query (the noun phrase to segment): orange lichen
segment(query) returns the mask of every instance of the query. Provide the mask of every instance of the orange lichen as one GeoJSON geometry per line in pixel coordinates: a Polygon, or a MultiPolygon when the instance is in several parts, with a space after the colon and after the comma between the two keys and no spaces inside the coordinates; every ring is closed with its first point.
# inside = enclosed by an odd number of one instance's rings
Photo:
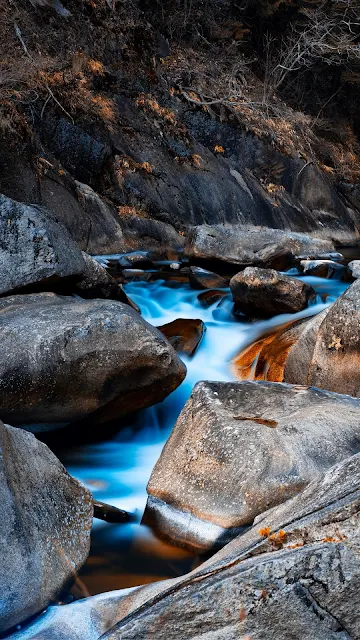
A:
{"type": "Polygon", "coordinates": [[[287,538],[287,533],[282,529],[277,532],[278,533],[271,534],[268,538],[271,543],[276,546],[281,546],[286,542],[287,538]]]}
{"type": "Polygon", "coordinates": [[[218,153],[224,153],[224,149],[221,145],[217,145],[214,147],[214,151],[218,153]]]}
{"type": "Polygon", "coordinates": [[[100,75],[100,76],[104,75],[104,66],[100,61],[92,59],[89,59],[87,63],[87,67],[89,71],[95,75],[100,75]]]}
{"type": "Polygon", "coordinates": [[[264,527],[259,529],[258,532],[260,536],[268,538],[271,532],[271,528],[267,526],[264,527]]]}

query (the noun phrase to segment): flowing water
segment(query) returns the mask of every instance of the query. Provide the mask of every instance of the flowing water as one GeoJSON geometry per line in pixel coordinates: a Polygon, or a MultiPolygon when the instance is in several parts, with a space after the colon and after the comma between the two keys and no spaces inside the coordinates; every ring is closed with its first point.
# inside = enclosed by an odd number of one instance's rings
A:
{"type": "Polygon", "coordinates": [[[233,356],[265,332],[290,320],[316,314],[336,299],[349,286],[339,281],[308,277],[303,279],[314,287],[318,294],[314,304],[302,313],[278,316],[269,320],[250,323],[235,317],[232,313],[233,306],[229,290],[221,302],[204,309],[197,300],[198,293],[185,284],[173,281],[157,280],[153,282],[136,281],[125,286],[126,292],[140,307],[143,318],[156,327],[179,318],[200,318],[206,323],[206,333],[193,359],[186,358],[187,376],[181,386],[160,404],[140,412],[116,433],[104,441],[75,447],[59,455],[70,473],[82,481],[92,491],[95,498],[137,514],[138,522],[130,524],[110,524],[95,519],[90,557],[81,572],[74,593],[76,598],[105,591],[133,586],[182,574],[194,567],[197,559],[188,553],[158,541],[140,521],[146,502],[146,485],[153,467],[174,424],[195,383],[202,379],[229,381],[234,379],[231,362],[233,356]]]}

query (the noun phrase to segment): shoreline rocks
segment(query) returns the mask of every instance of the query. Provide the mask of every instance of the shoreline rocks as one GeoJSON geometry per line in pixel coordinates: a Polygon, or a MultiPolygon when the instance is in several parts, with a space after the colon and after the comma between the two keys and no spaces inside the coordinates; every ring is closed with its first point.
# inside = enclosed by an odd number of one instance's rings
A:
{"type": "Polygon", "coordinates": [[[3,632],[41,611],[59,596],[65,587],[75,579],[77,572],[86,559],[90,548],[90,532],[93,514],[93,501],[90,492],[80,483],[69,475],[63,466],[46,445],[38,441],[32,434],[0,422],[0,493],[3,515],[0,527],[0,575],[1,589],[0,628],[3,632]]]}
{"type": "Polygon", "coordinates": [[[146,322],[129,306],[113,300],[85,300],[45,293],[0,298],[0,326],[3,338],[0,362],[0,416],[16,425],[56,425],[86,418],[96,423],[108,421],[162,400],[182,382],[187,370],[171,346],[160,332],[146,322]]]}
{"type": "Polygon", "coordinates": [[[222,545],[250,525],[256,516],[271,507],[283,502],[298,492],[332,465],[360,451],[360,400],[314,388],[259,382],[226,383],[214,382],[199,382],[194,388],[153,470],[147,489],[149,498],[144,518],[160,535],[182,546],[201,552],[212,550],[222,545]]]}
{"type": "Polygon", "coordinates": [[[295,313],[305,309],[316,296],[314,289],[305,283],[293,277],[284,275],[272,269],[262,269],[255,267],[249,267],[232,277],[230,287],[235,305],[235,311],[239,311],[251,316],[271,317],[278,314],[295,313]]]}

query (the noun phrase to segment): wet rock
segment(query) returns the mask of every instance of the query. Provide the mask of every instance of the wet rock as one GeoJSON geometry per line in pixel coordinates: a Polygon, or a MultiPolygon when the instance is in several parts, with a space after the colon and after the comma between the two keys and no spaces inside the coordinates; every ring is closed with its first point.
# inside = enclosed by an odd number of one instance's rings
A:
{"type": "Polygon", "coordinates": [[[99,299],[87,301],[71,297],[63,297],[48,293],[7,297],[0,300],[0,325],[3,338],[0,362],[0,416],[14,424],[29,424],[35,430],[84,418],[95,423],[104,422],[162,400],[181,383],[185,375],[185,368],[175,352],[159,331],[147,323],[129,306],[119,302],[99,299]]]}
{"type": "Polygon", "coordinates": [[[118,258],[117,263],[120,267],[124,268],[145,269],[153,268],[154,264],[148,255],[144,252],[135,252],[122,255],[118,258]]]}
{"type": "Polygon", "coordinates": [[[3,424],[0,420],[0,493],[3,515],[0,527],[0,571],[1,589],[0,628],[3,632],[42,610],[58,597],[67,584],[72,582],[78,570],[85,561],[89,551],[93,509],[91,494],[86,488],[68,474],[62,465],[45,444],[38,441],[31,433],[3,424]]]}
{"type": "Polygon", "coordinates": [[[181,269],[181,263],[179,262],[172,262],[169,266],[169,268],[176,271],[181,269]]]}
{"type": "Polygon", "coordinates": [[[173,430],[152,473],[147,489],[149,495],[144,522],[150,523],[161,536],[183,546],[203,552],[219,547],[250,525],[257,515],[293,496],[332,465],[360,450],[360,400],[312,388],[268,383],[247,382],[239,383],[201,382],[196,385],[173,430]]]}
{"type": "Polygon", "coordinates": [[[147,272],[142,269],[129,268],[129,269],[126,268],[122,270],[122,275],[124,279],[128,282],[139,280],[143,280],[147,281],[151,279],[152,275],[153,275],[152,272],[147,272]]]}
{"type": "Polygon", "coordinates": [[[248,267],[243,271],[237,274],[230,280],[230,287],[235,305],[235,310],[240,311],[248,315],[260,315],[264,317],[269,317],[283,313],[296,313],[306,308],[309,302],[314,299],[316,294],[312,287],[293,277],[287,276],[271,269],[263,269],[255,267],[248,267]]]}
{"type": "Polygon", "coordinates": [[[314,276],[324,278],[328,278],[336,277],[337,279],[341,279],[345,268],[344,266],[334,261],[330,260],[300,260],[300,271],[305,275],[314,276]]]}
{"type": "Polygon", "coordinates": [[[360,278],[360,260],[352,260],[347,266],[347,268],[348,272],[352,279],[356,279],[360,278]]]}
{"type": "Polygon", "coordinates": [[[52,219],[46,211],[37,206],[24,205],[0,194],[0,294],[11,292],[18,289],[42,286],[65,279],[78,277],[85,268],[84,259],[80,251],[73,242],[67,230],[52,219]]]}
{"type": "Polygon", "coordinates": [[[201,225],[191,229],[188,235],[185,247],[185,253],[193,262],[202,261],[209,263],[225,263],[244,267],[249,266],[272,267],[279,270],[287,269],[292,265],[297,255],[316,257],[320,253],[334,250],[334,246],[330,241],[317,239],[302,233],[287,232],[277,229],[272,229],[260,227],[244,228],[239,226],[201,225]]]}
{"type": "Polygon", "coordinates": [[[202,307],[206,307],[210,306],[223,299],[227,294],[226,292],[215,290],[209,289],[211,290],[204,291],[203,293],[199,294],[197,298],[202,307]]]}
{"type": "Polygon", "coordinates": [[[205,333],[206,327],[203,321],[199,319],[178,319],[157,328],[162,332],[172,345],[176,351],[192,356],[194,355],[205,333]]]}
{"type": "Polygon", "coordinates": [[[242,379],[249,378],[264,379],[295,384],[308,384],[340,393],[344,393],[360,397],[360,378],[358,362],[360,349],[360,281],[356,280],[335,303],[314,317],[297,322],[290,327],[286,327],[247,348],[234,361],[237,375],[242,379]]]}
{"type": "Polygon", "coordinates": [[[110,592],[61,607],[52,607],[29,627],[11,636],[11,640],[97,640],[145,640],[154,637],[160,640],[178,640],[180,631],[182,640],[193,640],[202,636],[224,640],[247,638],[274,640],[301,640],[306,637],[327,640],[356,638],[360,635],[358,600],[360,566],[359,557],[360,457],[359,453],[333,467],[324,475],[310,483],[302,493],[259,516],[250,530],[238,537],[198,568],[187,575],[129,590],[110,592]]]}
{"type": "Polygon", "coordinates": [[[228,281],[224,278],[213,272],[203,269],[199,267],[190,267],[189,279],[190,285],[193,289],[206,289],[223,288],[228,287],[228,281]]]}
{"type": "Polygon", "coordinates": [[[94,518],[102,520],[111,523],[126,523],[134,521],[134,516],[131,514],[123,510],[108,504],[102,502],[97,500],[93,500],[94,514],[94,518]]]}
{"type": "Polygon", "coordinates": [[[89,255],[84,252],[82,254],[84,259],[85,265],[81,278],[72,289],[63,293],[75,293],[81,297],[87,299],[91,299],[95,298],[116,300],[131,305],[136,311],[140,311],[136,304],[127,296],[122,287],[106,270],[102,265],[89,255]]]}

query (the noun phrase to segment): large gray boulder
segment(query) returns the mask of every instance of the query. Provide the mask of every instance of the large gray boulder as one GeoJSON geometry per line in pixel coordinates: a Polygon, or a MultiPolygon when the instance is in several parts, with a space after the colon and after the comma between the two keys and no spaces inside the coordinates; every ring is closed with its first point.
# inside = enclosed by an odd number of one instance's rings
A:
{"type": "Polygon", "coordinates": [[[295,384],[308,384],[340,393],[344,393],[360,397],[360,372],[359,365],[360,339],[360,280],[356,280],[335,303],[316,316],[296,323],[260,340],[241,353],[235,360],[236,374],[242,379],[249,378],[264,379],[295,384]]]}
{"type": "Polygon", "coordinates": [[[84,259],[66,229],[59,224],[39,206],[22,204],[0,194],[0,294],[6,293],[32,286],[43,286],[67,278],[79,276],[84,268],[84,259]]]}
{"type": "Polygon", "coordinates": [[[38,441],[31,433],[3,424],[0,420],[0,496],[2,511],[0,530],[0,580],[1,588],[0,611],[0,631],[3,632],[48,606],[74,578],[89,553],[93,507],[92,496],[87,489],[68,474],[62,465],[45,444],[38,441]]]}
{"type": "Polygon", "coordinates": [[[314,299],[316,295],[314,289],[305,283],[293,277],[284,275],[273,269],[263,269],[256,267],[249,267],[232,277],[230,287],[236,311],[240,311],[248,315],[259,315],[263,317],[271,317],[278,314],[299,312],[307,307],[310,301],[314,299]]]}
{"type": "Polygon", "coordinates": [[[97,422],[109,420],[160,401],[179,385],[185,376],[185,367],[163,335],[141,318],[137,312],[123,303],[107,300],[84,300],[47,293],[6,297],[0,300],[0,329],[2,337],[2,347],[0,359],[0,417],[14,424],[63,423],[80,419],[93,413],[92,419],[97,422]]]}
{"type": "Polygon", "coordinates": [[[302,640],[307,637],[319,640],[347,640],[360,637],[360,621],[358,613],[358,595],[360,584],[359,536],[360,486],[360,454],[340,463],[315,480],[300,494],[260,516],[249,531],[234,540],[201,566],[185,576],[148,585],[127,592],[112,592],[63,607],[51,608],[45,616],[26,629],[11,636],[11,640],[97,640],[101,636],[102,640],[146,640],[153,637],[162,640],[197,640],[201,637],[217,640],[236,640],[248,638],[255,640],[302,640]]]}
{"type": "Polygon", "coordinates": [[[331,241],[314,238],[306,234],[261,227],[243,227],[239,225],[201,225],[192,228],[187,237],[185,248],[185,254],[194,262],[204,261],[209,262],[223,262],[245,267],[249,266],[272,267],[276,269],[283,269],[291,266],[296,256],[311,258],[320,258],[327,254],[335,252],[334,246],[331,241]]]}
{"type": "Polygon", "coordinates": [[[201,382],[196,385],[173,430],[152,473],[147,489],[149,496],[144,519],[161,535],[186,547],[203,552],[223,545],[243,528],[249,526],[258,514],[296,494],[333,464],[360,450],[360,400],[312,388],[260,382],[225,383],[217,382],[201,382]]]}

